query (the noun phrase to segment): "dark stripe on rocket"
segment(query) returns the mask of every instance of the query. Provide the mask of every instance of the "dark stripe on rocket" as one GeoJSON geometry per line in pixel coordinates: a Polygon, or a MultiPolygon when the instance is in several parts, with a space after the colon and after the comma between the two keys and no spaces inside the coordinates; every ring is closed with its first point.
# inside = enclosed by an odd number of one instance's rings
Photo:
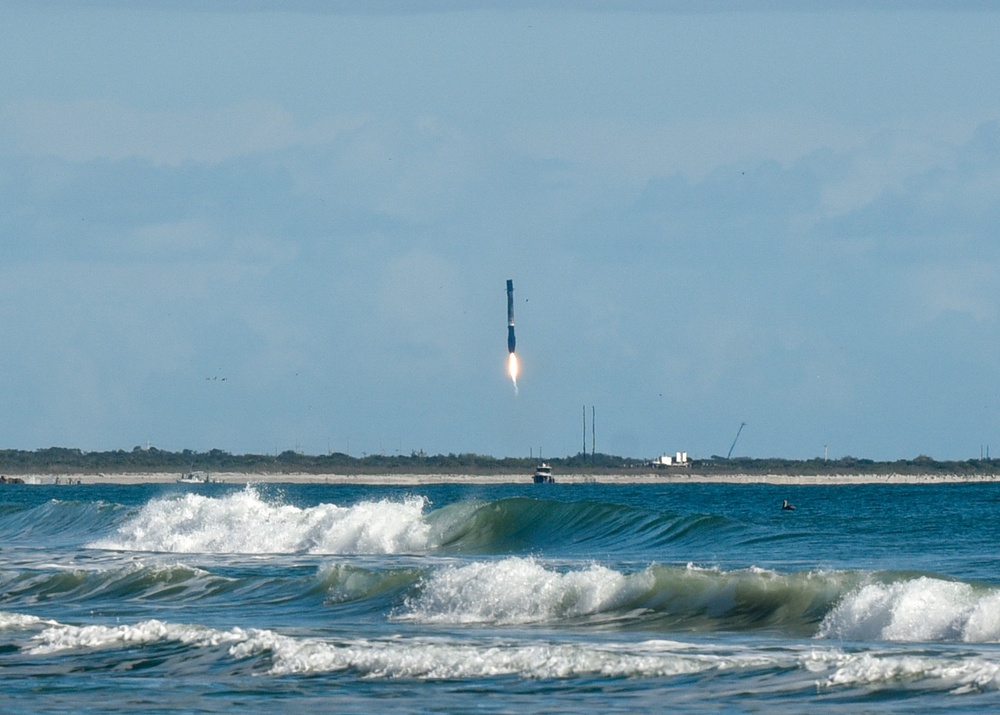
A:
{"type": "Polygon", "coordinates": [[[513,305],[513,287],[512,280],[506,280],[507,289],[508,336],[508,347],[509,353],[515,353],[515,335],[513,305]]]}

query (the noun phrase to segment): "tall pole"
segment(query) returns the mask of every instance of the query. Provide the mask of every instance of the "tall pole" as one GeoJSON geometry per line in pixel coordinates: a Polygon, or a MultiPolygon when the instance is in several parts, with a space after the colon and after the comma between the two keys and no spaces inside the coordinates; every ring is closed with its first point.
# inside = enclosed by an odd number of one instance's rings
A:
{"type": "Polygon", "coordinates": [[[595,408],[592,404],[592,422],[591,427],[592,445],[591,456],[593,462],[594,456],[596,453],[596,445],[595,412],[595,408]]]}
{"type": "Polygon", "coordinates": [[[583,408],[583,456],[585,460],[587,454],[586,449],[586,408],[584,404],[583,408]]]}

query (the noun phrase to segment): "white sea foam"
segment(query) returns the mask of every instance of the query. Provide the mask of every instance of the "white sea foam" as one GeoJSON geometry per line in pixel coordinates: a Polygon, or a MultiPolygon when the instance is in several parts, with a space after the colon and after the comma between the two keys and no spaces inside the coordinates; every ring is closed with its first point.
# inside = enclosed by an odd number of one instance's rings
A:
{"type": "Polygon", "coordinates": [[[227,632],[196,625],[173,624],[155,620],[149,620],[132,625],[107,626],[103,625],[78,626],[57,624],[43,631],[32,639],[35,644],[27,651],[33,655],[54,653],[67,650],[101,648],[128,645],[141,645],[158,642],[171,641],[201,647],[205,647],[246,640],[248,633],[239,627],[227,632]]]}
{"type": "Polygon", "coordinates": [[[372,678],[404,678],[451,679],[513,675],[524,678],[565,678],[592,675],[608,677],[643,677],[672,676],[738,668],[788,666],[793,660],[790,656],[743,651],[720,654],[701,652],[686,645],[667,641],[650,641],[626,647],[591,643],[551,644],[512,642],[496,642],[476,644],[438,639],[365,640],[339,644],[307,639],[294,639],[267,631],[259,631],[245,641],[230,647],[230,653],[236,657],[269,655],[272,662],[271,673],[277,675],[312,674],[351,670],[372,678]]]}
{"type": "Polygon", "coordinates": [[[45,621],[35,616],[24,614],[5,612],[0,612],[0,631],[7,630],[19,630],[33,627],[45,623],[53,623],[50,621],[45,621]]]}
{"type": "Polygon", "coordinates": [[[855,640],[1000,642],[1000,592],[977,590],[968,584],[923,577],[901,582],[868,584],[847,595],[826,617],[819,628],[819,637],[855,640]]]}
{"type": "Polygon", "coordinates": [[[272,675],[313,674],[352,670],[371,678],[404,678],[453,679],[512,675],[525,678],[562,678],[591,675],[610,677],[644,677],[669,676],[743,668],[796,667],[797,657],[790,653],[762,652],[752,649],[736,648],[722,652],[671,641],[655,640],[626,645],[598,643],[529,643],[518,641],[469,642],[446,639],[363,639],[335,642],[313,638],[296,638],[268,630],[234,628],[226,631],[200,626],[149,620],[133,624],[75,626],[55,623],[31,639],[32,645],[24,650],[28,656],[43,656],[94,649],[133,647],[172,642],[200,648],[225,646],[227,655],[237,659],[264,658],[272,675]]]}
{"type": "Polygon", "coordinates": [[[265,501],[254,488],[217,498],[195,494],[152,500],[112,536],[90,544],[93,548],[184,553],[250,553],[385,554],[422,552],[432,547],[431,530],[423,515],[427,500],[417,498],[395,501],[384,500],[364,502],[347,507],[327,503],[305,508],[265,501]]]}
{"type": "Polygon", "coordinates": [[[948,657],[907,654],[879,654],[867,653],[843,654],[824,665],[831,666],[832,673],[818,683],[822,687],[861,687],[900,686],[949,691],[957,693],[1000,689],[1000,663],[978,656],[948,657]]]}
{"type": "Polygon", "coordinates": [[[421,584],[419,595],[408,600],[405,611],[396,615],[401,618],[426,623],[475,623],[520,624],[591,615],[620,608],[638,593],[650,589],[654,577],[647,571],[629,576],[595,564],[585,569],[562,573],[545,567],[533,558],[508,558],[497,562],[478,562],[466,565],[449,567],[436,571],[421,584]]]}
{"type": "Polygon", "coordinates": [[[196,648],[224,648],[219,654],[241,660],[260,659],[268,675],[307,675],[351,671],[368,678],[454,679],[511,676],[533,679],[587,677],[666,677],[741,670],[808,674],[818,687],[923,688],[957,693],[1000,689],[1000,664],[981,656],[935,656],[926,654],[848,653],[834,648],[788,649],[701,645],[664,640],[650,640],[632,643],[574,642],[560,643],[496,639],[476,641],[441,638],[394,638],[336,641],[288,636],[271,630],[235,628],[228,630],[150,620],[134,624],[74,626],[49,622],[34,617],[0,612],[0,624],[25,626],[50,625],[32,638],[24,653],[29,656],[47,656],[106,648],[138,648],[157,643],[179,643],[196,648]]]}

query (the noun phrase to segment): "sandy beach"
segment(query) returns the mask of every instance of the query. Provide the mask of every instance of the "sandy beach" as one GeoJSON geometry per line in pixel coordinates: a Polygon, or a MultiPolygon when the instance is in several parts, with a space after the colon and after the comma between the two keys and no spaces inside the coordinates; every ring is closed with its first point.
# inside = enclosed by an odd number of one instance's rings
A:
{"type": "MultiPolygon", "coordinates": [[[[914,474],[770,475],[674,473],[652,472],[623,474],[574,474],[556,475],[556,484],[680,484],[709,483],[795,485],[924,484],[970,483],[1000,481],[1000,475],[914,474]]],[[[390,486],[411,486],[429,484],[514,484],[531,482],[531,475],[505,474],[478,475],[462,474],[328,474],[285,473],[277,474],[212,473],[208,476],[212,482],[232,484],[273,483],[318,484],[348,484],[390,486]]],[[[136,484],[177,483],[182,476],[178,473],[121,473],[123,474],[16,475],[27,484],[40,485],[136,484]]]]}

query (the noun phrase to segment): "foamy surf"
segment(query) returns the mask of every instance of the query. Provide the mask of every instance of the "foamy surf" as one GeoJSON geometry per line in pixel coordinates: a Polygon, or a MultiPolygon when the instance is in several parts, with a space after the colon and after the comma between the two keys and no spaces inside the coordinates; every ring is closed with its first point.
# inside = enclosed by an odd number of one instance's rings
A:
{"type": "Polygon", "coordinates": [[[464,679],[511,676],[527,679],[575,678],[593,676],[618,678],[635,677],[669,677],[743,668],[752,669],[785,668],[795,665],[795,657],[788,654],[764,654],[751,650],[721,653],[703,652],[681,643],[662,641],[639,642],[629,648],[595,642],[571,643],[532,643],[499,640],[471,643],[442,639],[371,640],[340,643],[295,639],[268,632],[260,632],[231,648],[230,653],[236,657],[267,656],[271,661],[270,673],[276,675],[308,675],[350,670],[371,678],[464,679]]]}
{"type": "Polygon", "coordinates": [[[626,575],[598,565],[562,573],[546,567],[533,558],[510,558],[495,562],[478,562],[460,566],[450,566],[433,572],[421,586],[419,595],[408,600],[406,611],[398,617],[428,623],[475,623],[522,624],[578,617],[619,609],[651,587],[653,578],[648,572],[626,575]]]}
{"type": "Polygon", "coordinates": [[[940,690],[957,695],[978,692],[1000,690],[1000,662],[976,655],[949,655],[918,653],[867,653],[831,654],[806,664],[813,672],[824,676],[816,683],[819,687],[829,689],[843,689],[860,688],[873,690],[940,690]]]}
{"type": "Polygon", "coordinates": [[[589,676],[614,677],[669,677],[714,671],[802,669],[807,662],[813,671],[825,658],[814,651],[807,657],[801,653],[741,648],[716,649],[669,640],[647,640],[628,645],[597,642],[538,642],[509,639],[471,641],[442,638],[406,638],[333,640],[285,635],[269,629],[216,629],[194,624],[171,623],[156,619],[131,624],[74,626],[0,613],[0,624],[6,616],[11,628],[47,627],[30,638],[23,651],[27,657],[54,656],[79,657],[90,651],[117,649],[141,651],[149,647],[174,644],[195,650],[214,649],[237,661],[255,660],[263,669],[256,672],[279,676],[304,675],[351,671],[368,678],[461,679],[512,676],[528,679],[573,678],[589,676]]]}
{"type": "Polygon", "coordinates": [[[978,588],[966,583],[927,577],[920,577],[896,582],[867,584],[850,593],[826,616],[819,629],[819,637],[851,640],[991,643],[1000,642],[1000,591],[992,588],[978,588]]]}
{"type": "Polygon", "coordinates": [[[188,494],[151,500],[111,536],[89,543],[92,548],[126,551],[226,554],[388,554],[423,552],[433,547],[431,527],[424,518],[425,499],[417,497],[400,500],[366,501],[347,507],[326,503],[304,508],[267,501],[251,486],[241,491],[218,497],[188,494]]]}
{"type": "Polygon", "coordinates": [[[4,631],[8,630],[17,631],[23,630],[44,624],[52,624],[55,622],[44,620],[36,616],[24,614],[4,612],[0,611],[0,631],[4,631]]]}
{"type": "Polygon", "coordinates": [[[147,644],[169,641],[197,647],[206,647],[246,640],[248,633],[238,628],[228,632],[196,625],[174,624],[153,619],[135,624],[110,626],[100,625],[79,626],[58,624],[51,626],[32,639],[33,645],[26,651],[31,655],[42,655],[71,650],[117,647],[140,647],[147,644]]]}
{"type": "Polygon", "coordinates": [[[812,688],[829,691],[861,688],[879,690],[935,690],[959,694],[1000,690],[1000,662],[977,654],[959,655],[902,652],[847,652],[835,647],[718,646],[663,639],[649,639],[628,643],[507,639],[466,639],[413,637],[338,639],[290,636],[271,629],[218,629],[192,624],[172,623],[154,619],[131,624],[74,626],[0,611],[0,628],[38,630],[21,649],[24,657],[85,657],[87,653],[119,649],[123,663],[132,663],[146,649],[170,646],[167,651],[157,650],[159,660],[176,659],[178,665],[201,651],[210,651],[212,658],[247,664],[255,674],[281,677],[349,673],[368,679],[461,680],[513,677],[528,680],[598,678],[674,678],[684,676],[707,676],[742,680],[764,678],[770,687],[791,691],[812,688]]]}
{"type": "Polygon", "coordinates": [[[823,616],[860,577],[848,572],[809,572],[789,575],[756,568],[734,571],[706,568],[653,565],[631,573],[596,564],[565,570],[535,558],[511,557],[499,560],[456,564],[433,570],[424,577],[395,616],[399,619],[431,624],[475,624],[506,625],[595,621],[650,622],[695,630],[749,630],[776,628],[810,634],[823,616]]]}

